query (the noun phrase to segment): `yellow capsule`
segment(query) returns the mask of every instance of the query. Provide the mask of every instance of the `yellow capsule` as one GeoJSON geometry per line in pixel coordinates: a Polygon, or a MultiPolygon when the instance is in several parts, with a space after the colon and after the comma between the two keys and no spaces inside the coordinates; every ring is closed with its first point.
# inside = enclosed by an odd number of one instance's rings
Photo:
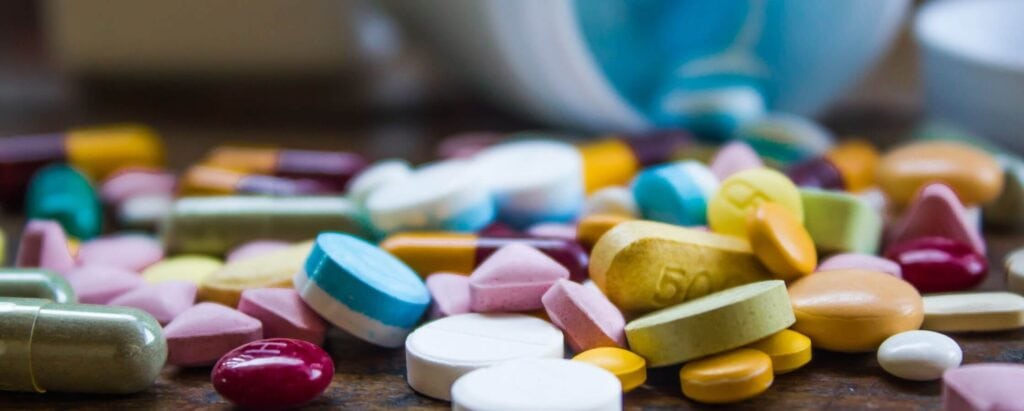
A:
{"type": "Polygon", "coordinates": [[[627,221],[633,220],[633,218],[626,216],[614,214],[593,214],[581,218],[577,224],[576,239],[579,244],[589,249],[608,231],[620,223],[627,221]]]}
{"type": "Polygon", "coordinates": [[[763,352],[771,358],[774,374],[784,374],[795,370],[809,363],[812,357],[812,346],[811,341],[808,337],[793,330],[786,329],[749,345],[746,347],[763,352]]]}
{"type": "Polygon", "coordinates": [[[198,284],[207,276],[221,268],[224,263],[219,259],[209,256],[194,254],[183,254],[167,258],[148,267],[140,273],[144,280],[151,283],[166,281],[186,281],[198,284]]]}
{"type": "Polygon", "coordinates": [[[630,180],[639,168],[639,164],[631,148],[620,139],[612,138],[584,145],[578,148],[583,160],[584,184],[587,193],[593,192],[601,188],[614,185],[624,185],[630,180]]]}
{"type": "Polygon", "coordinates": [[[263,255],[243,259],[226,264],[220,269],[208,275],[200,282],[197,296],[199,300],[216,302],[233,307],[237,306],[242,292],[248,289],[259,288],[291,288],[293,280],[296,274],[302,271],[305,262],[313,247],[313,240],[293,245],[289,247],[263,255]]]}
{"type": "Polygon", "coordinates": [[[90,177],[98,181],[117,169],[129,166],[146,167],[162,167],[164,162],[164,148],[156,133],[148,127],[137,125],[117,125],[73,130],[68,133],[65,145],[68,161],[90,177]]]}
{"type": "Polygon", "coordinates": [[[711,229],[718,233],[746,238],[746,224],[748,214],[761,204],[767,202],[774,202],[786,208],[793,213],[799,223],[803,224],[804,214],[800,193],[790,179],[781,173],[767,168],[756,168],[737,173],[723,181],[718,191],[712,198],[708,205],[707,217],[711,229]]]}
{"type": "Polygon", "coordinates": [[[754,397],[766,391],[773,383],[772,360],[768,355],[760,351],[745,348],[735,350],[691,362],[682,367],[679,374],[682,391],[685,396],[700,402],[716,404],[734,403],[754,397]]]}
{"type": "Polygon", "coordinates": [[[5,263],[6,241],[6,236],[1,227],[0,230],[0,267],[5,263]]]}
{"type": "Polygon", "coordinates": [[[813,272],[817,265],[817,256],[814,242],[805,228],[788,209],[775,203],[763,203],[748,216],[747,230],[752,250],[758,258],[778,279],[787,280],[795,279],[813,272]]]}
{"type": "Polygon", "coordinates": [[[852,139],[843,142],[824,154],[825,158],[838,170],[847,191],[858,192],[865,190],[875,185],[875,173],[880,159],[880,155],[875,147],[867,141],[858,139],[852,139]]]}
{"type": "Polygon", "coordinates": [[[646,379],[646,362],[644,358],[628,350],[615,347],[601,347],[585,351],[575,356],[573,360],[585,362],[595,365],[612,373],[620,380],[623,392],[628,392],[643,384],[646,379]]]}

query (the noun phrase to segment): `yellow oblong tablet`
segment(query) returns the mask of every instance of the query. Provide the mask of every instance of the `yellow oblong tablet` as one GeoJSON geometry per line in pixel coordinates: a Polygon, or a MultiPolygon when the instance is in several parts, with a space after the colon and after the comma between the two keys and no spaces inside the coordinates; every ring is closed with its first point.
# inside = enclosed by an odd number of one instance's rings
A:
{"type": "Polygon", "coordinates": [[[805,220],[800,193],[790,179],[783,174],[767,168],[756,168],[739,172],[724,180],[716,193],[708,204],[707,216],[710,228],[718,233],[747,238],[746,227],[747,215],[759,205],[766,202],[773,202],[789,209],[801,224],[805,220]]]}
{"type": "Polygon", "coordinates": [[[641,314],[697,298],[713,292],[748,283],[770,279],[771,275],[754,256],[747,242],[741,239],[662,223],[637,220],[618,223],[600,238],[592,250],[589,271],[591,279],[614,304],[622,310],[635,314],[641,314]]]}
{"type": "Polygon", "coordinates": [[[601,347],[585,351],[575,356],[572,360],[586,362],[595,365],[612,373],[620,380],[623,392],[628,392],[643,384],[646,380],[646,362],[644,358],[628,350],[616,347],[601,347]]]}
{"type": "Polygon", "coordinates": [[[763,203],[750,213],[747,222],[747,231],[753,251],[760,261],[780,280],[792,280],[811,273],[817,266],[817,254],[813,240],[805,228],[787,208],[775,203],[763,203]]]}
{"type": "Polygon", "coordinates": [[[687,397],[700,402],[716,404],[734,403],[754,397],[766,391],[773,382],[772,360],[766,353],[752,349],[743,348],[691,362],[682,367],[680,371],[680,381],[683,394],[687,397]]]}
{"type": "Polygon", "coordinates": [[[812,347],[811,340],[806,336],[795,331],[786,329],[747,346],[749,348],[763,352],[771,357],[774,374],[784,374],[795,370],[809,363],[812,357],[812,347]]]}
{"type": "Polygon", "coordinates": [[[200,285],[197,296],[199,300],[216,302],[233,307],[237,306],[242,292],[247,289],[258,288],[291,288],[293,279],[296,273],[300,272],[306,259],[313,247],[313,241],[306,241],[267,254],[234,261],[225,265],[220,269],[204,278],[200,285]]]}
{"type": "Polygon", "coordinates": [[[141,275],[144,280],[151,283],[166,281],[186,281],[198,284],[207,276],[221,268],[224,263],[219,259],[209,256],[194,254],[182,254],[165,259],[150,266],[143,270],[141,275]]]}
{"type": "Polygon", "coordinates": [[[578,243],[585,247],[592,247],[601,237],[615,226],[623,222],[634,220],[632,217],[614,214],[591,214],[581,218],[577,224],[576,237],[578,243]]]}

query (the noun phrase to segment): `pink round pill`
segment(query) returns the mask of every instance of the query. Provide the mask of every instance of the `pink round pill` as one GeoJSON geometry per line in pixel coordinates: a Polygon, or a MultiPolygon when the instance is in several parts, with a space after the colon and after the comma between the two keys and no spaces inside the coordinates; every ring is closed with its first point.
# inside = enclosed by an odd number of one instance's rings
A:
{"type": "Polygon", "coordinates": [[[940,237],[921,237],[902,243],[893,245],[887,250],[886,257],[900,264],[904,280],[912,283],[921,293],[955,291],[962,290],[975,286],[985,279],[988,269],[987,260],[968,244],[940,237]]]}
{"type": "Polygon", "coordinates": [[[843,253],[834,255],[826,259],[817,267],[816,271],[842,270],[849,269],[857,269],[884,272],[902,278],[902,271],[899,264],[893,261],[880,257],[868,254],[848,253],[843,253]]]}
{"type": "Polygon", "coordinates": [[[274,240],[255,240],[240,245],[231,250],[227,255],[226,262],[231,262],[269,253],[289,247],[291,243],[274,240]]]}
{"type": "Polygon", "coordinates": [[[328,354],[317,345],[301,340],[280,338],[250,342],[227,353],[217,362],[211,373],[212,385],[221,396],[239,406],[249,409],[288,409],[307,403],[322,394],[330,384],[334,375],[334,364],[328,354]]]}

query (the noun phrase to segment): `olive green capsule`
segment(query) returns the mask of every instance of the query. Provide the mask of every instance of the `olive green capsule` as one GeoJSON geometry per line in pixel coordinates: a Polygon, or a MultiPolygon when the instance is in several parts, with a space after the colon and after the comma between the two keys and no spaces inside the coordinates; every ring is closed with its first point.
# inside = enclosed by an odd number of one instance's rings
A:
{"type": "Polygon", "coordinates": [[[0,390],[40,392],[52,391],[61,392],[121,394],[142,391],[153,384],[164,364],[167,354],[166,340],[157,321],[147,313],[133,308],[75,304],[58,304],[44,299],[14,298],[0,298],[0,348],[0,390]]]}
{"type": "Polygon", "coordinates": [[[74,292],[67,281],[57,274],[49,271],[37,269],[6,269],[0,269],[0,297],[17,297],[46,299],[58,303],[73,303],[77,302],[74,292]]]}

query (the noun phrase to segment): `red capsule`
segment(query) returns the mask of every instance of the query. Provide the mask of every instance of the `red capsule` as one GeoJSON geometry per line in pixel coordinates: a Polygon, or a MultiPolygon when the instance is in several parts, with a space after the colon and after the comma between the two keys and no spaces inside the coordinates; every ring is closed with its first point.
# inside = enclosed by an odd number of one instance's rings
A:
{"type": "Polygon", "coordinates": [[[970,245],[942,237],[921,237],[891,246],[886,250],[886,257],[898,263],[902,271],[903,279],[911,283],[922,293],[956,291],[967,289],[981,283],[987,274],[988,264],[984,256],[974,251],[970,245]]]}
{"type": "Polygon", "coordinates": [[[211,378],[215,390],[226,399],[242,408],[271,410],[292,408],[307,403],[323,393],[330,384],[334,374],[334,364],[328,354],[317,345],[301,340],[280,338],[250,342],[241,346],[224,355],[213,368],[211,378]]]}

